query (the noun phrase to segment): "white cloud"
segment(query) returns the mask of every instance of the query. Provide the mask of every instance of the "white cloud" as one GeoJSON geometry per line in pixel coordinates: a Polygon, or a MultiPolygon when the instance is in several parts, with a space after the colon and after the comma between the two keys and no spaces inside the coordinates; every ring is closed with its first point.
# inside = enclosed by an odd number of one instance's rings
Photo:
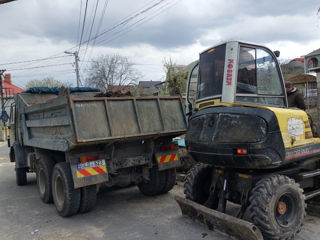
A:
{"type": "MultiPolygon", "coordinates": [[[[80,53],[80,60],[89,61],[89,56],[96,57],[97,55],[115,53],[128,56],[145,76],[143,80],[155,80],[164,79],[164,73],[162,65],[165,58],[170,58],[178,64],[187,64],[196,59],[203,50],[222,41],[236,39],[263,44],[274,50],[280,50],[282,59],[298,57],[320,47],[320,16],[316,14],[316,10],[320,7],[318,2],[313,0],[300,1],[278,0],[263,1],[245,0],[241,1],[231,0],[177,0],[177,4],[166,10],[150,12],[146,15],[151,20],[142,25],[136,24],[131,31],[112,41],[117,35],[113,32],[104,35],[101,39],[109,38],[91,52],[90,46],[85,59],[83,56],[85,44],[80,53]]],[[[80,1],[50,0],[21,0],[0,6],[0,22],[3,28],[0,35],[1,55],[1,63],[47,57],[58,53],[62,55],[64,50],[76,45],[77,41],[78,25],[80,1]]],[[[110,1],[101,30],[109,29],[127,16],[141,9],[158,1],[137,0],[132,7],[132,1],[125,0],[110,1]]],[[[13,81],[19,85],[23,85],[32,78],[41,78],[47,76],[51,76],[64,81],[76,83],[72,65],[20,71],[12,71],[13,81]]],[[[47,62],[0,66],[9,69],[61,63],[65,61],[73,62],[73,58],[69,57],[64,59],[57,59],[47,62]]],[[[84,39],[88,38],[90,19],[95,1],[89,1],[87,24],[84,39]]],[[[102,4],[98,10],[97,23],[101,14],[102,4]]],[[[171,4],[173,0],[165,0],[162,4],[171,4]]],[[[87,61],[81,64],[84,69],[88,67],[87,61]]]]}

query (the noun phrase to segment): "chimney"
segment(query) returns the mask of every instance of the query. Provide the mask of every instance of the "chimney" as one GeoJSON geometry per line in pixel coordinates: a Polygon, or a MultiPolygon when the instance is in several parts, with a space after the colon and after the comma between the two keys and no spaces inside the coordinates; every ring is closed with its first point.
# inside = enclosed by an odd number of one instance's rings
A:
{"type": "Polygon", "coordinates": [[[11,74],[10,73],[6,73],[5,75],[4,73],[4,82],[11,84],[12,84],[11,81],[11,74]]]}

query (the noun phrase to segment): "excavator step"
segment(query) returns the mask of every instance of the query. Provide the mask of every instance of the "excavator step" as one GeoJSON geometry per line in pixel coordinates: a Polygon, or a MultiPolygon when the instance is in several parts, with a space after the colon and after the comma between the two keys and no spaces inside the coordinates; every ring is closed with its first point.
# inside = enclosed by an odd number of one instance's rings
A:
{"type": "Polygon", "coordinates": [[[305,200],[309,200],[315,197],[320,195],[320,189],[316,190],[311,192],[305,193],[305,200]]]}
{"type": "Polygon", "coordinates": [[[316,170],[305,172],[299,174],[294,178],[297,179],[299,181],[301,181],[308,178],[312,178],[318,176],[320,176],[320,169],[316,169],[316,170]]]}
{"type": "Polygon", "coordinates": [[[179,196],[175,196],[175,199],[178,203],[181,209],[183,215],[188,216],[194,220],[206,225],[210,230],[216,230],[224,233],[228,235],[234,239],[245,240],[263,240],[263,237],[259,228],[252,223],[246,221],[214,210],[206,207],[197,203],[186,199],[179,196]]]}

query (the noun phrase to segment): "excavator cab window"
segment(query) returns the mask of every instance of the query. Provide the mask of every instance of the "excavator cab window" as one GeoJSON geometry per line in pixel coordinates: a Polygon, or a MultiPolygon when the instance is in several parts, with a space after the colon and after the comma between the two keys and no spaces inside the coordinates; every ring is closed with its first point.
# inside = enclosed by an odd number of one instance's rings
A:
{"type": "Polygon", "coordinates": [[[236,101],[239,102],[267,105],[282,107],[286,107],[285,94],[280,75],[275,59],[269,52],[261,48],[253,48],[244,46],[240,46],[239,57],[238,73],[236,95],[236,101]]]}
{"type": "Polygon", "coordinates": [[[217,96],[222,94],[222,89],[224,70],[225,57],[226,45],[224,44],[217,47],[212,48],[205,52],[200,55],[199,70],[198,84],[197,99],[202,99],[208,97],[217,96]]]}

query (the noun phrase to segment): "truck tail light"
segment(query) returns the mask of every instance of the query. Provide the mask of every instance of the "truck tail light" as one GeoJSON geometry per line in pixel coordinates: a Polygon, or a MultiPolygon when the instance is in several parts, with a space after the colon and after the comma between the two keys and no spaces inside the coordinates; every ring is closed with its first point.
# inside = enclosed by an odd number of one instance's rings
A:
{"type": "Polygon", "coordinates": [[[240,155],[247,155],[248,154],[248,150],[244,148],[238,148],[236,151],[237,154],[240,155]]]}
{"type": "Polygon", "coordinates": [[[99,155],[90,155],[86,156],[80,157],[80,162],[83,163],[92,161],[99,160],[99,155]]]}
{"type": "Polygon", "coordinates": [[[174,144],[170,144],[170,145],[163,146],[161,147],[161,151],[167,151],[174,150],[178,147],[174,144]]]}

